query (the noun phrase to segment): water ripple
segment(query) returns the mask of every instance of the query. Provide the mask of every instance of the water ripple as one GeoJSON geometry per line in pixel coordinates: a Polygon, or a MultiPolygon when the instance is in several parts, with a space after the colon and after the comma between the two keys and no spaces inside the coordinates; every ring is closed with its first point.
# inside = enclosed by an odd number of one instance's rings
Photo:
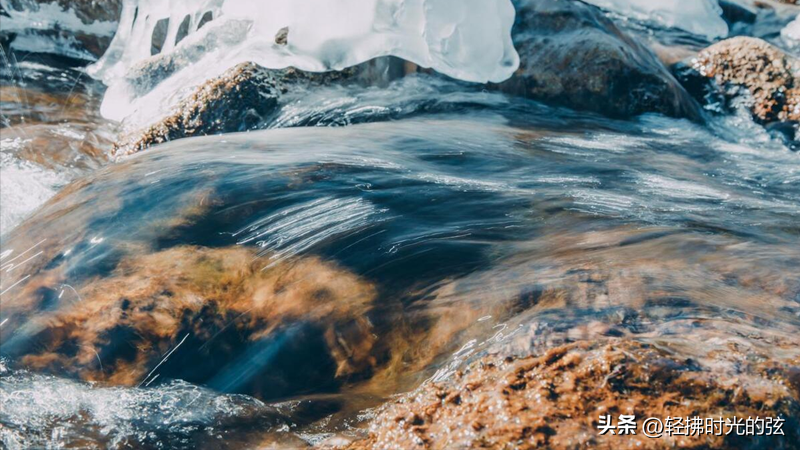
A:
{"type": "Polygon", "coordinates": [[[268,268],[281,261],[305,251],[326,240],[365,228],[381,220],[380,216],[389,210],[377,208],[368,201],[362,198],[341,199],[329,197],[325,197],[285,209],[267,216],[238,231],[234,236],[242,236],[236,244],[242,245],[254,243],[263,250],[259,254],[263,256],[270,254],[268,268]]]}

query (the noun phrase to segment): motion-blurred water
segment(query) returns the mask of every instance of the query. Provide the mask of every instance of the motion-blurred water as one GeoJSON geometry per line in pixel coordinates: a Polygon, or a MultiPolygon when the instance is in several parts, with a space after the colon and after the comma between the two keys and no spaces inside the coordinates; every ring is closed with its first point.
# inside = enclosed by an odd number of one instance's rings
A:
{"type": "MultiPolygon", "coordinates": [[[[6,182],[37,206],[75,176],[73,162],[52,165],[20,156],[14,140],[29,126],[6,119],[3,135],[2,309],[0,319],[4,360],[0,381],[0,439],[7,448],[30,448],[67,443],[67,447],[238,448],[273,442],[292,447],[317,442],[369,419],[365,411],[395,392],[410,389],[427,378],[444,378],[477,354],[502,348],[529,349],[548,342],[626,335],[671,343],[696,357],[734,341],[750,342],[771,358],[797,357],[800,317],[800,158],[745,116],[715,118],[705,125],[653,115],[626,122],[550,107],[423,75],[406,78],[385,89],[332,87],[286,99],[279,112],[258,132],[181,140],[163,145],[102,169],[103,158],[77,148],[73,158],[100,162],[78,165],[81,178],[19,226],[18,193],[6,193],[6,182]],[[211,248],[252,247],[264,268],[314,255],[376,286],[377,296],[366,314],[380,342],[403,361],[404,370],[325,386],[310,385],[256,399],[236,392],[224,393],[169,378],[199,350],[175,335],[172,348],[181,350],[154,369],[147,387],[114,387],[71,380],[63,374],[40,375],[26,371],[16,358],[37,351],[41,318],[80,306],[82,287],[112,278],[124,258],[187,246],[211,248]],[[26,287],[35,282],[53,291],[46,302],[29,306],[26,287]],[[56,270],[64,277],[47,285],[46,274],[56,270]]],[[[258,366],[258,373],[282,372],[281,359],[256,359],[249,347],[232,355],[258,366]]],[[[242,364],[232,362],[216,367],[217,378],[243,377],[242,364]]],[[[301,346],[297,358],[315,362],[320,356],[301,346]]],[[[75,117],[49,128],[75,130],[75,117]]],[[[292,332],[271,346],[291,346],[292,332]]]]}

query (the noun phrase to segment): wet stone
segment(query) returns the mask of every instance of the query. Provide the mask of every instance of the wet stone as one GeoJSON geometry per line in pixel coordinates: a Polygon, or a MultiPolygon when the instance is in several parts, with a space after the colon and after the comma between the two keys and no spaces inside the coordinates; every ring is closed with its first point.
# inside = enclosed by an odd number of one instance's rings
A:
{"type": "Polygon", "coordinates": [[[598,8],[579,2],[556,0],[546,2],[521,0],[517,3],[517,15],[513,33],[514,42],[521,59],[520,69],[508,80],[495,87],[507,93],[580,110],[592,111],[614,117],[629,117],[650,112],[655,112],[675,117],[699,118],[699,112],[696,104],[651,51],[621,31],[598,8]]]}
{"type": "Polygon", "coordinates": [[[800,405],[796,393],[786,389],[785,380],[797,372],[796,366],[774,368],[770,374],[754,372],[746,374],[724,373],[713,367],[702,367],[656,346],[632,340],[611,340],[568,344],[522,358],[484,357],[471,365],[463,376],[439,383],[427,384],[381,408],[369,427],[368,437],[337,448],[353,449],[431,449],[464,448],[572,449],[578,448],[621,449],[663,449],[792,448],[799,436],[795,422],[800,405]],[[786,436],[752,437],[700,435],[647,438],[640,428],[646,417],[664,418],[669,417],[780,417],[786,419],[786,436]],[[635,415],[639,422],[636,435],[600,434],[598,428],[600,415],[622,415],[635,415]],[[457,396],[458,402],[446,401],[457,396]]]}
{"type": "MultiPolygon", "coordinates": [[[[239,64],[219,76],[204,83],[181,101],[167,116],[144,128],[136,128],[123,133],[114,145],[114,155],[118,157],[133,154],[161,143],[188,137],[248,131],[257,129],[278,110],[280,98],[290,90],[350,82],[372,85],[382,83],[400,76],[402,60],[387,57],[374,60],[340,71],[312,73],[290,68],[277,70],[267,69],[251,62],[239,64]]],[[[175,62],[168,57],[157,58],[149,64],[138,69],[134,85],[146,90],[157,84],[173,72],[175,62]]],[[[275,41],[282,39],[279,33],[275,41]]]]}
{"type": "Polygon", "coordinates": [[[747,37],[736,37],[719,42],[700,52],[696,57],[678,64],[673,69],[677,76],[690,92],[710,109],[722,112],[740,106],[747,108],[757,122],[766,125],[773,125],[777,123],[797,123],[800,118],[800,93],[796,81],[800,68],[797,60],[779,49],[760,39],[747,37]]]}
{"type": "Polygon", "coordinates": [[[156,144],[186,137],[242,131],[254,128],[264,117],[275,109],[280,90],[279,81],[271,72],[251,63],[245,63],[229,70],[219,77],[211,80],[198,88],[178,105],[174,112],[150,127],[129,133],[120,138],[114,145],[114,155],[121,156],[137,152],[156,144]]]}
{"type": "Polygon", "coordinates": [[[121,12],[122,4],[122,0],[105,0],[101,1],[93,0],[9,0],[8,4],[11,10],[24,10],[28,9],[36,11],[43,5],[56,5],[62,9],[72,11],[84,24],[90,24],[96,21],[113,22],[118,20],[121,12]]]}
{"type": "MultiPolygon", "coordinates": [[[[86,29],[71,29],[62,27],[56,22],[54,28],[27,31],[38,39],[56,42],[69,42],[70,50],[65,52],[86,59],[100,58],[109,46],[114,32],[92,30],[91,26],[102,23],[101,30],[108,30],[107,24],[114,24],[119,20],[122,8],[122,0],[9,0],[5,5],[8,11],[0,10],[4,13],[0,15],[10,18],[14,16],[16,12],[22,12],[36,16],[44,8],[48,8],[63,11],[63,14],[74,16],[84,25],[86,29]]],[[[0,29],[0,44],[5,50],[11,45],[20,33],[0,29]]]]}
{"type": "Polygon", "coordinates": [[[159,377],[203,384],[222,392],[244,393],[267,399],[306,392],[333,390],[345,380],[371,370],[374,365],[372,327],[365,315],[375,294],[372,286],[343,270],[311,257],[264,270],[252,250],[241,248],[215,249],[183,246],[155,253],[123,257],[111,274],[73,286],[79,301],[65,301],[52,284],[62,278],[60,267],[40,272],[14,301],[4,303],[5,314],[13,323],[37,310],[27,323],[4,338],[3,355],[17,359],[24,368],[116,386],[152,385],[159,377]]]}

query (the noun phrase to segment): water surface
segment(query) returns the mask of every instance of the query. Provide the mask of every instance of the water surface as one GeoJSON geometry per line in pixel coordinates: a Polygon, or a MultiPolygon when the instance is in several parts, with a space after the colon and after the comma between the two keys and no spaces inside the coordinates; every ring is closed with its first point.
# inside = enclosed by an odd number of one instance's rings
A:
{"type": "Polygon", "coordinates": [[[2,354],[0,438],[11,449],[67,442],[70,446],[201,448],[242,448],[273,442],[287,447],[318,443],[336,433],[349,433],[368,419],[372,407],[429,379],[442,379],[485,352],[524,353],[575,340],[625,336],[663,345],[708,364],[735,363],[710,356],[735,346],[743,358],[792,362],[800,356],[800,157],[743,116],[712,118],[707,125],[649,115],[623,122],[511,98],[428,76],[406,78],[384,90],[338,87],[288,98],[263,131],[174,141],[83,176],[2,238],[2,354]],[[332,305],[330,314],[275,312],[282,321],[263,338],[236,340],[237,347],[221,347],[221,337],[204,337],[197,327],[162,339],[164,360],[128,387],[113,386],[107,380],[124,376],[125,343],[142,342],[134,335],[111,335],[86,366],[92,375],[43,361],[42,357],[69,354],[67,340],[53,331],[104,296],[135,303],[136,292],[98,293],[91,286],[114,287],[116,280],[139,280],[165,270],[165,287],[175,272],[190,278],[199,258],[227,264],[244,256],[262,273],[300,273],[286,290],[324,272],[350,284],[313,297],[316,305],[332,305]],[[345,343],[370,342],[366,357],[351,349],[345,376],[335,353],[324,345],[326,332],[345,343]],[[32,354],[44,370],[35,374],[23,361],[32,354]],[[277,380],[274,388],[257,385],[262,377],[277,380]],[[298,377],[293,365],[317,377],[298,377]]]}

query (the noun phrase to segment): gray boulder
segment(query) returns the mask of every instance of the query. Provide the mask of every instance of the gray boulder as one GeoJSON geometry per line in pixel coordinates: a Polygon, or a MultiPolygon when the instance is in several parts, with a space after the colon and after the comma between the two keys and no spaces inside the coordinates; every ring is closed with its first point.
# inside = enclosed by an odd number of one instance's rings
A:
{"type": "Polygon", "coordinates": [[[701,114],[698,106],[651,51],[622,32],[596,7],[574,0],[516,0],[517,16],[513,32],[514,43],[521,57],[521,67],[511,79],[493,87],[507,93],[580,110],[594,111],[608,116],[624,118],[651,112],[677,117],[700,118],[701,114]]]}

